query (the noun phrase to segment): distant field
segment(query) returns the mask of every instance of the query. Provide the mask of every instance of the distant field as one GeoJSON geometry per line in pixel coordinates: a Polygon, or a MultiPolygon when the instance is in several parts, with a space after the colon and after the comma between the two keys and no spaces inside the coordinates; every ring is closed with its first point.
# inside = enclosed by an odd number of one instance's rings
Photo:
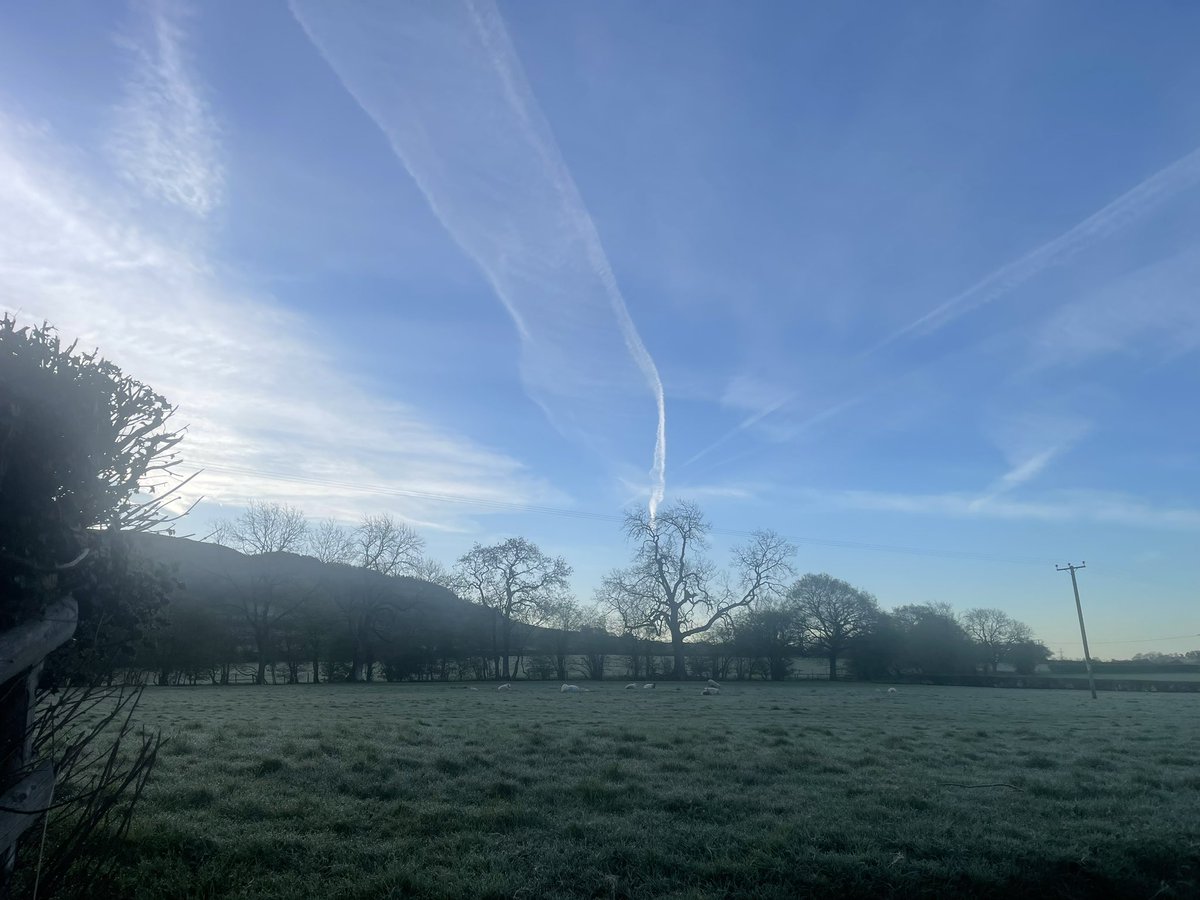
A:
{"type": "Polygon", "coordinates": [[[785,685],[730,686],[719,697],[701,697],[697,685],[625,692],[616,682],[573,696],[544,683],[519,683],[509,694],[451,686],[397,685],[147,689],[142,718],[172,735],[131,834],[121,896],[321,898],[439,897],[1012,896],[1194,897],[1200,894],[1200,696],[1106,693],[1097,701],[1075,692],[902,687],[892,696],[872,686],[804,682],[785,685]],[[958,787],[938,783],[1008,783],[1017,787],[958,787]]]}
{"type": "MultiPolygon", "coordinates": [[[[1100,671],[1095,673],[1095,679],[1100,680],[1148,680],[1169,682],[1174,681],[1186,682],[1200,681],[1200,672],[1141,673],[1121,673],[1100,671]]],[[[1054,677],[1075,678],[1081,679],[1086,682],[1087,678],[1086,674],[1074,674],[1054,677]]]]}

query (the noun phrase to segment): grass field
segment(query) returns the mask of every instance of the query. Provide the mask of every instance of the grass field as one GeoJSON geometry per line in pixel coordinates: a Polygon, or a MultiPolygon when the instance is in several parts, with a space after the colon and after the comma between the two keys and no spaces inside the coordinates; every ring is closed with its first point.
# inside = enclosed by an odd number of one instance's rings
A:
{"type": "Polygon", "coordinates": [[[620,684],[602,684],[591,693],[559,694],[556,685],[520,683],[509,694],[451,686],[397,685],[147,689],[141,718],[171,735],[130,837],[120,894],[133,897],[395,898],[399,897],[1045,896],[1195,897],[1200,894],[1200,696],[1108,693],[1095,702],[1078,692],[905,687],[890,695],[870,685],[807,683],[728,687],[719,697],[701,697],[697,685],[625,692],[620,684]],[[1007,783],[1015,787],[959,787],[941,783],[1007,783]]]}

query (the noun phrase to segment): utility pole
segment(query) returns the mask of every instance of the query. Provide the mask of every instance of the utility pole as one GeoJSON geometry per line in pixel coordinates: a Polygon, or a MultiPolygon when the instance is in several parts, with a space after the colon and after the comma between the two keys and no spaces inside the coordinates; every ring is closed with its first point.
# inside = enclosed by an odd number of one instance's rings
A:
{"type": "Polygon", "coordinates": [[[1064,566],[1056,566],[1056,571],[1070,571],[1082,640],[1087,674],[1092,698],[1097,699],[1095,684],[1086,633],[1086,632],[1075,571],[1086,567],[1086,563],[1082,562],[1078,566],[1071,564],[1064,566]]]}

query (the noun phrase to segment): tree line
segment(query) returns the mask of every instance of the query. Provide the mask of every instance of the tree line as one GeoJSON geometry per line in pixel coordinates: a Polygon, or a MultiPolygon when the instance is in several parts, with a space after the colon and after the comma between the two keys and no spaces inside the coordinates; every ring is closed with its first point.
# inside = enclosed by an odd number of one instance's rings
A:
{"type": "Polygon", "coordinates": [[[228,683],[241,677],[258,683],[338,681],[633,677],[784,680],[804,658],[826,659],[828,677],[884,678],[902,674],[995,672],[1002,662],[1028,673],[1049,654],[1026,626],[997,609],[973,609],[959,615],[947,604],[908,605],[885,611],[872,594],[825,573],[796,574],[793,546],[772,531],[753,532],[720,566],[710,552],[711,526],[696,503],[676,500],[651,520],[645,509],[628,513],[623,528],[631,548],[630,563],[605,575],[588,604],[570,593],[571,565],[522,537],[473,546],[448,568],[428,557],[420,534],[388,515],[368,515],[351,529],[331,520],[311,524],[299,509],[285,504],[254,502],[239,517],[219,523],[209,540],[246,556],[246,571],[209,580],[206,592],[183,585],[134,659],[110,666],[107,678],[150,676],[159,683],[228,683]]]}

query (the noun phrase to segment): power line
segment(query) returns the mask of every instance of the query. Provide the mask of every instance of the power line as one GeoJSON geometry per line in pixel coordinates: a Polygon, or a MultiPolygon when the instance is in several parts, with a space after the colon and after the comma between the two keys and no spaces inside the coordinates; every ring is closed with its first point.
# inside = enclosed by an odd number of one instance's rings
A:
{"type": "MultiPolygon", "coordinates": [[[[1003,563],[1017,565],[1044,566],[1047,560],[1030,557],[1010,557],[967,551],[960,551],[840,540],[812,538],[788,535],[780,535],[787,540],[796,543],[811,543],[834,548],[899,553],[923,556],[932,556],[973,561],[982,561],[1003,563]]],[[[752,536],[754,532],[722,529],[713,529],[711,533],[729,536],[746,537],[752,536]]]]}
{"type": "MultiPolygon", "coordinates": [[[[513,502],[467,495],[458,495],[343,481],[313,476],[226,465],[206,465],[198,468],[217,472],[349,490],[363,493],[478,506],[494,510],[554,516],[564,518],[621,523],[623,516],[613,514],[513,502]]],[[[1047,560],[1030,557],[1011,557],[982,553],[792,535],[780,535],[792,543],[863,552],[878,552],[1027,566],[1047,565],[1047,560]]],[[[728,529],[713,529],[711,533],[724,536],[744,538],[754,536],[752,531],[728,529]]]]}
{"type": "MultiPolygon", "coordinates": [[[[1092,643],[1098,645],[1103,645],[1126,644],[1156,642],[1179,640],[1200,637],[1200,633],[1162,637],[1135,639],[1128,639],[1105,641],[1093,641],[1092,643]]],[[[1052,640],[1049,642],[1058,644],[1071,642],[1075,639],[1066,639],[1052,640]]]]}

